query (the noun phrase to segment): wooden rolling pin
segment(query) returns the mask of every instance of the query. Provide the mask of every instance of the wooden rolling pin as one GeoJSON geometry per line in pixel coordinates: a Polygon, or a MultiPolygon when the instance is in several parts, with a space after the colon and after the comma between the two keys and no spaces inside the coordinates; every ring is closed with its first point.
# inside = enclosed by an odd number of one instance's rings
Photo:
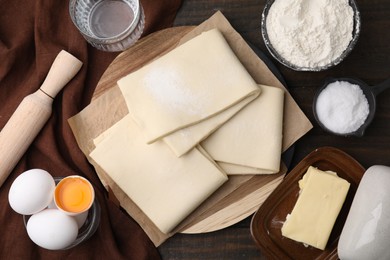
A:
{"type": "Polygon", "coordinates": [[[0,133],[0,188],[4,182],[20,159],[26,151],[37,135],[49,118],[52,112],[52,107],[53,99],[64,86],[75,76],[82,66],[82,62],[67,52],[62,50],[57,56],[52,65],[45,80],[39,89],[35,92],[25,97],[15,111],[0,133]]]}

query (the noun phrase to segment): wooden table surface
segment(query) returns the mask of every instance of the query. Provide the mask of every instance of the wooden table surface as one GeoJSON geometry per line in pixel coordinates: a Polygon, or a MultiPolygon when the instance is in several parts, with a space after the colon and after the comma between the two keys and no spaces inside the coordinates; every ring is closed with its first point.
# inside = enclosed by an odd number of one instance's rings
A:
{"type": "MultiPolygon", "coordinates": [[[[366,168],[372,165],[378,164],[390,166],[390,89],[377,96],[377,110],[375,118],[363,137],[339,137],[324,132],[315,121],[312,111],[312,101],[316,90],[327,76],[338,77],[350,76],[359,78],[370,85],[375,85],[390,77],[390,0],[357,0],[362,20],[361,33],[357,45],[350,55],[338,66],[323,72],[296,72],[281,65],[271,58],[283,76],[293,97],[315,127],[310,132],[297,142],[291,168],[293,167],[309,153],[319,147],[326,146],[336,147],[348,153],[366,168]]],[[[190,235],[184,234],[177,234],[158,248],[163,259],[265,259],[252,240],[250,232],[250,217],[234,225],[219,231],[203,234],[190,235]]],[[[267,56],[271,57],[264,45],[260,32],[260,19],[266,0],[249,0],[245,1],[235,0],[184,0],[175,22],[175,26],[188,25],[197,25],[219,10],[225,15],[235,29],[246,39],[264,52],[267,56]]]]}

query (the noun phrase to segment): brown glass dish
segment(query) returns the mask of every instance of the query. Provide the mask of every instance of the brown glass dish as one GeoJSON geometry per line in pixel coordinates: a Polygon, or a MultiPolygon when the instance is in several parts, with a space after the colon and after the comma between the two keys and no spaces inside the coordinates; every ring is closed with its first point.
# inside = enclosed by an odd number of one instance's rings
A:
{"type": "Polygon", "coordinates": [[[356,190],[365,170],[356,160],[341,150],[331,147],[323,147],[315,150],[307,156],[289,173],[283,181],[266,200],[254,215],[251,222],[251,234],[256,243],[264,255],[271,259],[338,259],[337,252],[337,243],[344,224],[356,190]],[[281,235],[281,228],[287,216],[292,210],[297,200],[299,193],[298,182],[306,172],[309,166],[313,166],[325,171],[328,170],[335,171],[342,178],[348,181],[351,185],[346,199],[332,231],[325,250],[320,250],[313,247],[305,247],[303,244],[284,237],[281,235]]]}

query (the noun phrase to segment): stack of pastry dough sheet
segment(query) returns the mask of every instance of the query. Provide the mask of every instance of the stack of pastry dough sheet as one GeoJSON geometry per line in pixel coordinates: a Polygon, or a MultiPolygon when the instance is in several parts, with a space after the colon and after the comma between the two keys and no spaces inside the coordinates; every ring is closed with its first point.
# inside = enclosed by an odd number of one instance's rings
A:
{"type": "Polygon", "coordinates": [[[149,144],[162,139],[173,151],[177,156],[181,156],[189,151],[203,140],[259,95],[261,90],[233,52],[220,31],[216,28],[203,33],[136,71],[119,80],[118,85],[125,99],[130,114],[146,136],[146,140],[149,144]]]}
{"type": "Polygon", "coordinates": [[[208,157],[201,148],[195,148],[180,158],[174,155],[167,145],[161,140],[148,145],[140,129],[128,114],[122,119],[104,132],[94,140],[96,148],[90,153],[91,157],[135,203],[163,233],[168,233],[175,227],[218,188],[227,180],[227,176],[212,159],[208,157]]]}
{"type": "Polygon", "coordinates": [[[284,90],[257,84],[240,62],[218,29],[213,29],[201,34],[118,81],[118,85],[122,93],[129,112],[125,117],[94,139],[95,147],[90,156],[163,233],[168,233],[227,180],[227,176],[221,166],[227,169],[234,167],[254,169],[261,173],[274,173],[279,171],[282,141],[283,101],[284,90]]]}
{"type": "Polygon", "coordinates": [[[220,165],[228,174],[266,174],[279,172],[281,160],[283,127],[284,90],[274,87],[259,85],[261,89],[261,94],[253,101],[222,126],[204,141],[200,144],[220,165]]]}

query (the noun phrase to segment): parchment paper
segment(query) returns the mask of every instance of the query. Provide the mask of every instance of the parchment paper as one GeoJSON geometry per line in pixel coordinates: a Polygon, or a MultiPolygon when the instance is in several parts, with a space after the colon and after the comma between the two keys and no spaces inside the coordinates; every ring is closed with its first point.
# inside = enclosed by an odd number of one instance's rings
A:
{"type": "MultiPolygon", "coordinates": [[[[122,206],[140,225],[148,235],[157,247],[176,232],[194,233],[205,232],[222,228],[235,223],[253,213],[273,190],[281,182],[286,171],[285,167],[277,174],[263,176],[257,175],[231,176],[228,181],[186,219],[170,234],[163,234],[155,226],[143,213],[96,164],[88,155],[94,148],[92,140],[128,113],[124,100],[118,87],[115,85],[102,95],[95,99],[80,113],[69,119],[69,123],[80,148],[94,167],[100,179],[107,189],[112,191],[122,206]]],[[[221,12],[218,12],[182,38],[179,45],[199,34],[212,28],[218,28],[224,35],[230,46],[257,83],[285,89],[264,63],[252,50],[243,39],[231,26],[221,12]]],[[[283,150],[288,148],[311,129],[312,125],[286,90],[284,111],[283,150]]]]}

